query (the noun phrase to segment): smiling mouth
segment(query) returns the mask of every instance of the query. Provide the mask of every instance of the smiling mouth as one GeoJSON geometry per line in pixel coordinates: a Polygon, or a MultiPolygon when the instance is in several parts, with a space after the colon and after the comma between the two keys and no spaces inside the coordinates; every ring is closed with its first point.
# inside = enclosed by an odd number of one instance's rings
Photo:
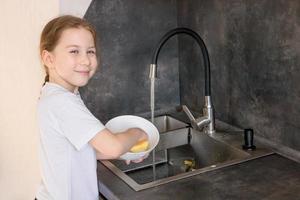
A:
{"type": "Polygon", "coordinates": [[[88,71],[74,71],[76,72],[83,75],[89,75],[90,72],[88,71]]]}

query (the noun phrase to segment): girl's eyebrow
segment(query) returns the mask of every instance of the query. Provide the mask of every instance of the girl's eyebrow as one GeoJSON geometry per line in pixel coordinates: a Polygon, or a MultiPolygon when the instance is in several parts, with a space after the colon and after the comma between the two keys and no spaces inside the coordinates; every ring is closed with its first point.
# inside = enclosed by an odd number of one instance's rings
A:
{"type": "Polygon", "coordinates": [[[73,47],[78,47],[79,48],[81,46],[77,45],[67,45],[66,48],[73,47]]]}
{"type": "MultiPolygon", "coordinates": [[[[78,45],[67,45],[66,48],[74,47],[79,48],[81,47],[78,45]]],[[[92,46],[88,47],[88,49],[93,48],[95,48],[95,46],[92,46]]]]}

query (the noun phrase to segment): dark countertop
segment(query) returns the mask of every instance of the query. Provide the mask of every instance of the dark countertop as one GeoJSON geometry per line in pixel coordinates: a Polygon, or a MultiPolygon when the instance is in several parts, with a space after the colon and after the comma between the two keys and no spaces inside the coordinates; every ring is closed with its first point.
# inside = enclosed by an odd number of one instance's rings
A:
{"type": "Polygon", "coordinates": [[[156,187],[136,192],[120,179],[116,176],[100,162],[98,162],[98,174],[100,191],[107,199],[136,200],[148,200],[153,199],[157,200],[180,199],[194,199],[217,200],[221,199],[236,200],[244,199],[259,200],[263,199],[282,200],[300,200],[300,164],[277,154],[273,154],[264,157],[242,163],[208,172],[190,177],[156,187]]]}

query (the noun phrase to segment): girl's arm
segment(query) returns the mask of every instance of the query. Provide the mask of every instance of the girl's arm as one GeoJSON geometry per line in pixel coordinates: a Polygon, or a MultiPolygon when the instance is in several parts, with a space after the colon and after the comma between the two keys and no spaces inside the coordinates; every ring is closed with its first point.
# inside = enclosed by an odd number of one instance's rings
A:
{"type": "Polygon", "coordinates": [[[114,157],[105,155],[101,153],[98,151],[96,153],[97,160],[107,160],[116,159],[114,157]]]}
{"type": "Polygon", "coordinates": [[[147,139],[147,134],[142,130],[138,128],[131,128],[124,132],[123,132],[116,134],[111,133],[108,129],[105,129],[96,134],[96,136],[89,141],[89,144],[96,150],[97,154],[97,159],[117,159],[123,154],[129,151],[132,146],[133,146],[139,141],[147,139]]]}

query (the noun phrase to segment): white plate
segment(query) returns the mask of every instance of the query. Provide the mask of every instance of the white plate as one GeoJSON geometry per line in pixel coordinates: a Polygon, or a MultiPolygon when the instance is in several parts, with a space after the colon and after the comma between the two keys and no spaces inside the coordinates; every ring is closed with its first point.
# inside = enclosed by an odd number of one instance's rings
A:
{"type": "Polygon", "coordinates": [[[159,132],[157,129],[151,122],[144,118],[132,115],[122,115],[124,116],[119,116],[114,118],[110,120],[105,124],[106,128],[110,130],[112,133],[116,133],[125,131],[130,128],[139,128],[143,130],[143,131],[147,133],[149,141],[149,148],[147,151],[136,153],[128,152],[119,157],[124,160],[136,160],[148,154],[155,148],[159,141],[159,132]]]}

